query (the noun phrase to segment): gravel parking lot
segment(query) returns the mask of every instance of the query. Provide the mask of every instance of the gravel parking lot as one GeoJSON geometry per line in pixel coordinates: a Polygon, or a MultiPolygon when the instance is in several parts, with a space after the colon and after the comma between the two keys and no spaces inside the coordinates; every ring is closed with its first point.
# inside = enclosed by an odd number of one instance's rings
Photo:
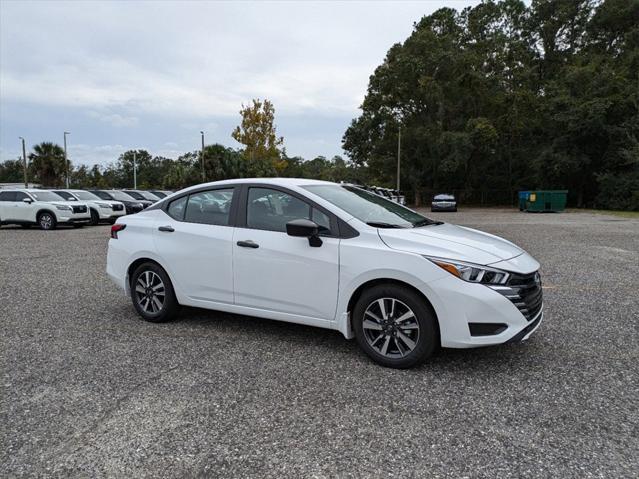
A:
{"type": "Polygon", "coordinates": [[[47,232],[8,227],[0,228],[0,313],[2,329],[1,461],[0,476],[145,476],[300,477],[304,476],[559,477],[636,477],[639,470],[639,297],[637,279],[639,260],[639,220],[590,213],[530,214],[494,209],[473,209],[454,214],[431,214],[427,216],[482,229],[505,237],[524,247],[542,263],[546,317],[539,331],[527,343],[476,350],[447,350],[417,369],[403,371],[380,368],[337,332],[200,310],[185,310],[180,321],[158,325],[140,321],[129,301],[104,275],[108,226],[47,232]]]}

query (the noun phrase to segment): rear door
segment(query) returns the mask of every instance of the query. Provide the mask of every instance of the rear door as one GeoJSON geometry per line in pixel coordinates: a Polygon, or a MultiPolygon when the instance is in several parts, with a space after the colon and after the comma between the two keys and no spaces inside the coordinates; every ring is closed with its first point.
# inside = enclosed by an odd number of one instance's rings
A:
{"type": "Polygon", "coordinates": [[[339,242],[336,219],[300,195],[277,187],[265,186],[245,186],[238,212],[238,224],[234,232],[233,244],[234,260],[235,304],[262,310],[274,311],[327,320],[334,320],[338,291],[339,259],[339,242]],[[291,237],[286,234],[286,222],[301,218],[311,219],[323,227],[321,247],[311,247],[307,238],[291,237]]]}
{"type": "Polygon", "coordinates": [[[194,300],[233,304],[233,277],[232,242],[233,236],[232,217],[233,199],[236,191],[232,186],[214,189],[204,190],[179,197],[168,204],[167,210],[162,212],[155,227],[154,236],[155,245],[172,279],[186,296],[194,300]]]}

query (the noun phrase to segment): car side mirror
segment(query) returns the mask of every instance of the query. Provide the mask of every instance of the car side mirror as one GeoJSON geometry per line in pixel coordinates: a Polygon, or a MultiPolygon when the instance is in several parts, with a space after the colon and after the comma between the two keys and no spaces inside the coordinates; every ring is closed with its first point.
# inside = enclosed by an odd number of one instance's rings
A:
{"type": "Polygon", "coordinates": [[[25,203],[30,204],[34,201],[30,198],[24,198],[22,201],[25,203]]]}
{"type": "Polygon", "coordinates": [[[304,237],[308,238],[309,244],[312,247],[320,247],[323,243],[319,235],[319,226],[313,221],[306,219],[298,219],[290,221],[286,225],[286,231],[289,236],[298,237],[304,237]]]}

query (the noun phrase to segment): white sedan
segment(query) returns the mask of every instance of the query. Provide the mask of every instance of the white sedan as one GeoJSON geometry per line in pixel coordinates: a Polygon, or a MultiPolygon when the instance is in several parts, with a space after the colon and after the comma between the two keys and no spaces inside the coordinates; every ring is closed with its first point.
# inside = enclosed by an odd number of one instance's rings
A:
{"type": "Polygon", "coordinates": [[[241,179],[202,184],[175,193],[138,214],[121,218],[112,227],[107,259],[107,274],[128,293],[138,314],[147,321],[161,322],[175,317],[181,305],[237,313],[337,330],[347,338],[355,338],[363,350],[381,365],[400,368],[410,367],[429,357],[439,346],[457,348],[493,345],[527,339],[539,325],[543,315],[539,263],[519,247],[499,237],[468,228],[432,221],[405,207],[355,186],[303,179],[241,179]]]}

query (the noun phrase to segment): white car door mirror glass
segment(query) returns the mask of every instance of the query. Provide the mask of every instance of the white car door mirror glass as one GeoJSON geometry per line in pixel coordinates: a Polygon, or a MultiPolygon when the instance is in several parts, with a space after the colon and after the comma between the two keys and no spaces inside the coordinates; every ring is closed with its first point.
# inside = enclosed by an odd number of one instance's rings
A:
{"type": "Polygon", "coordinates": [[[31,204],[33,200],[30,198],[25,198],[22,200],[24,203],[31,204]]]}

